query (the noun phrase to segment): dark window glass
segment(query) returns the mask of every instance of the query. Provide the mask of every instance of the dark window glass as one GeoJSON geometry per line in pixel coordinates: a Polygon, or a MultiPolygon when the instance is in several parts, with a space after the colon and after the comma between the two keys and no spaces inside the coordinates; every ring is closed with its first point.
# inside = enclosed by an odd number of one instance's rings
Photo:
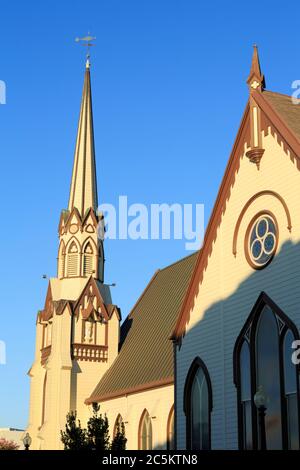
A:
{"type": "Polygon", "coordinates": [[[257,225],[257,232],[258,236],[262,237],[264,236],[266,232],[268,227],[267,226],[267,221],[264,219],[263,219],[259,221],[257,225]]]}
{"type": "Polygon", "coordinates": [[[265,307],[262,312],[257,326],[256,343],[256,356],[257,388],[261,385],[268,399],[265,421],[267,449],[282,449],[281,407],[280,379],[279,358],[279,341],[277,321],[272,311],[269,307],[265,307]]]}
{"type": "MultiPolygon", "coordinates": [[[[252,319],[244,326],[243,335],[239,337],[235,350],[238,356],[235,360],[239,368],[238,380],[239,394],[239,422],[241,426],[239,430],[240,446],[244,449],[260,448],[260,423],[257,409],[252,394],[261,387],[266,397],[265,423],[266,441],[267,449],[299,449],[300,426],[299,419],[299,389],[300,385],[297,366],[292,361],[293,350],[292,345],[296,338],[294,328],[278,308],[273,310],[266,305],[261,309],[253,313],[252,319]],[[255,378],[255,383],[252,383],[252,378],[255,378]]],[[[265,228],[263,223],[261,227],[257,226],[255,231],[260,233],[265,228]]],[[[269,222],[268,228],[272,230],[276,227],[269,222]]]]}
{"type": "Polygon", "coordinates": [[[264,247],[266,254],[270,254],[273,250],[275,246],[275,238],[273,234],[268,234],[265,239],[264,242],[264,247]]]}
{"type": "Polygon", "coordinates": [[[251,386],[250,363],[250,352],[248,343],[244,340],[240,353],[240,366],[241,388],[241,402],[242,406],[243,428],[243,449],[252,449],[253,445],[252,440],[252,427],[251,404],[251,386]]]}
{"type": "Polygon", "coordinates": [[[243,424],[243,446],[244,450],[252,450],[253,448],[252,433],[252,416],[251,401],[246,401],[242,402],[243,424]]]}
{"type": "Polygon", "coordinates": [[[262,266],[270,260],[274,253],[276,246],[276,238],[277,236],[275,224],[271,217],[267,215],[263,215],[257,219],[252,227],[250,232],[248,253],[251,260],[254,264],[258,266],[262,266]]]}
{"type": "Polygon", "coordinates": [[[298,413],[297,390],[297,377],[296,368],[292,361],[292,342],[296,339],[290,329],[285,334],[283,346],[284,366],[285,398],[286,402],[288,433],[288,449],[299,449],[299,436],[298,413]]]}
{"type": "Polygon", "coordinates": [[[260,240],[255,240],[252,245],[252,255],[255,261],[259,259],[262,253],[262,244],[260,240]]]}
{"type": "Polygon", "coordinates": [[[208,387],[205,375],[202,368],[199,367],[196,373],[192,384],[191,391],[191,446],[193,450],[209,449],[209,406],[208,387]]]}
{"type": "Polygon", "coordinates": [[[295,366],[292,361],[292,354],[294,350],[292,348],[292,344],[295,339],[293,333],[288,329],[284,337],[283,349],[284,355],[284,367],[285,389],[286,394],[297,393],[297,379],[296,370],[295,366]]]}

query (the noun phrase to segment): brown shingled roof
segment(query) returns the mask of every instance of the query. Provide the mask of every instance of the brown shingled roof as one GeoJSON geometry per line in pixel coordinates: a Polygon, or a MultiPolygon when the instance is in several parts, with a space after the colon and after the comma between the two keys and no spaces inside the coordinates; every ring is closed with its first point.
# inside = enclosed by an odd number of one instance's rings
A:
{"type": "Polygon", "coordinates": [[[294,133],[300,138],[300,100],[296,100],[298,104],[294,104],[291,96],[264,90],[263,95],[271,104],[277,113],[282,117],[285,122],[294,133]]]}
{"type": "Polygon", "coordinates": [[[173,383],[173,345],[169,338],[175,324],[181,305],[198,253],[195,253],[155,273],[145,290],[122,325],[121,332],[121,344],[119,353],[112,365],[104,375],[87,401],[89,403],[96,401],[103,401],[115,397],[154,387],[173,383]]]}

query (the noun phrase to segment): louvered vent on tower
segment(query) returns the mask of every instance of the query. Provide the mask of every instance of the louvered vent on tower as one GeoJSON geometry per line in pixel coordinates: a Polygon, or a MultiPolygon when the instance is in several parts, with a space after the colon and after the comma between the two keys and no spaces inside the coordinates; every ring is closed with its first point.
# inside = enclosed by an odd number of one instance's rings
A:
{"type": "Polygon", "coordinates": [[[90,244],[91,243],[88,243],[85,248],[84,252],[83,261],[83,275],[86,276],[90,276],[93,272],[93,250],[90,244]]]}
{"type": "Polygon", "coordinates": [[[77,245],[73,241],[68,251],[67,264],[67,277],[73,277],[78,276],[78,250],[77,245]]]}

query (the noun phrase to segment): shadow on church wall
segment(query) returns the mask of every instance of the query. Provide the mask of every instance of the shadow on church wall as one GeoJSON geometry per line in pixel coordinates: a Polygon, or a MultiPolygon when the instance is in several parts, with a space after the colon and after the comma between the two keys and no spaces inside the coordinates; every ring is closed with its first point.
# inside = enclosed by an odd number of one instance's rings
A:
{"type": "MultiPolygon", "coordinates": [[[[183,339],[181,348],[177,355],[178,393],[177,412],[179,416],[177,433],[178,437],[178,448],[182,448],[185,441],[185,417],[183,409],[183,391],[185,381],[189,368],[196,356],[201,358],[208,369],[212,383],[213,407],[211,418],[212,433],[211,438],[212,449],[238,449],[237,400],[237,394],[233,376],[233,355],[235,343],[251,311],[261,292],[265,292],[295,324],[299,331],[300,325],[300,244],[287,241],[283,245],[270,264],[261,270],[253,270],[250,276],[243,280],[232,294],[226,298],[212,304],[204,313],[201,319],[188,331],[183,339]]],[[[241,264],[243,254],[239,253],[236,262],[241,264]]],[[[221,288],[216,283],[216,296],[221,288]]],[[[201,296],[201,285],[198,296],[201,296]]],[[[223,273],[226,277],[226,268],[223,273]]]]}

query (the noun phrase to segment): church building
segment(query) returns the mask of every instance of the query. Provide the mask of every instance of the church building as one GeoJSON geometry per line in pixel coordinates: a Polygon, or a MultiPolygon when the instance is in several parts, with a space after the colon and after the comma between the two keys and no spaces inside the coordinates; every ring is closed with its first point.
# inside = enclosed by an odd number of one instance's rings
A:
{"type": "Polygon", "coordinates": [[[172,337],[176,348],[176,393],[175,404],[177,449],[299,449],[299,366],[296,351],[300,325],[300,143],[300,104],[289,96],[266,90],[264,77],[261,72],[257,50],[255,46],[250,74],[248,79],[249,97],[223,179],[206,231],[204,242],[199,254],[172,337]]]}
{"type": "Polygon", "coordinates": [[[91,414],[92,403],[98,402],[109,421],[111,438],[119,421],[124,423],[128,449],[299,449],[300,435],[299,366],[295,352],[300,326],[300,197],[300,103],[288,96],[266,90],[264,77],[260,68],[257,48],[255,47],[248,81],[249,97],[205,235],[201,250],[156,272],[123,323],[120,308],[113,302],[109,286],[105,284],[104,243],[97,229],[104,224],[103,214],[97,210],[98,203],[89,59],[86,66],[68,209],[61,212],[58,230],[59,238],[57,277],[50,279],[43,310],[38,312],[36,323],[36,350],[33,364],[29,372],[31,387],[28,431],[32,438],[32,449],[62,449],[60,430],[64,429],[67,412],[75,410],[84,427],[91,414]]]}
{"type": "Polygon", "coordinates": [[[86,66],[68,209],[61,212],[58,230],[59,239],[57,277],[50,278],[44,309],[38,313],[36,324],[36,346],[34,362],[29,372],[31,384],[29,422],[27,430],[32,438],[32,449],[63,449],[59,432],[65,428],[66,416],[69,411],[76,411],[83,427],[92,413],[92,403],[97,402],[101,404],[101,412],[108,415],[111,439],[117,424],[121,419],[124,423],[128,449],[174,448],[174,358],[173,345],[170,339],[195,262],[196,254],[191,255],[155,273],[144,291],[121,326],[121,311],[113,302],[109,286],[104,283],[104,244],[99,234],[103,225],[103,215],[97,211],[98,204],[90,73],[90,63],[88,59],[86,66]]]}

